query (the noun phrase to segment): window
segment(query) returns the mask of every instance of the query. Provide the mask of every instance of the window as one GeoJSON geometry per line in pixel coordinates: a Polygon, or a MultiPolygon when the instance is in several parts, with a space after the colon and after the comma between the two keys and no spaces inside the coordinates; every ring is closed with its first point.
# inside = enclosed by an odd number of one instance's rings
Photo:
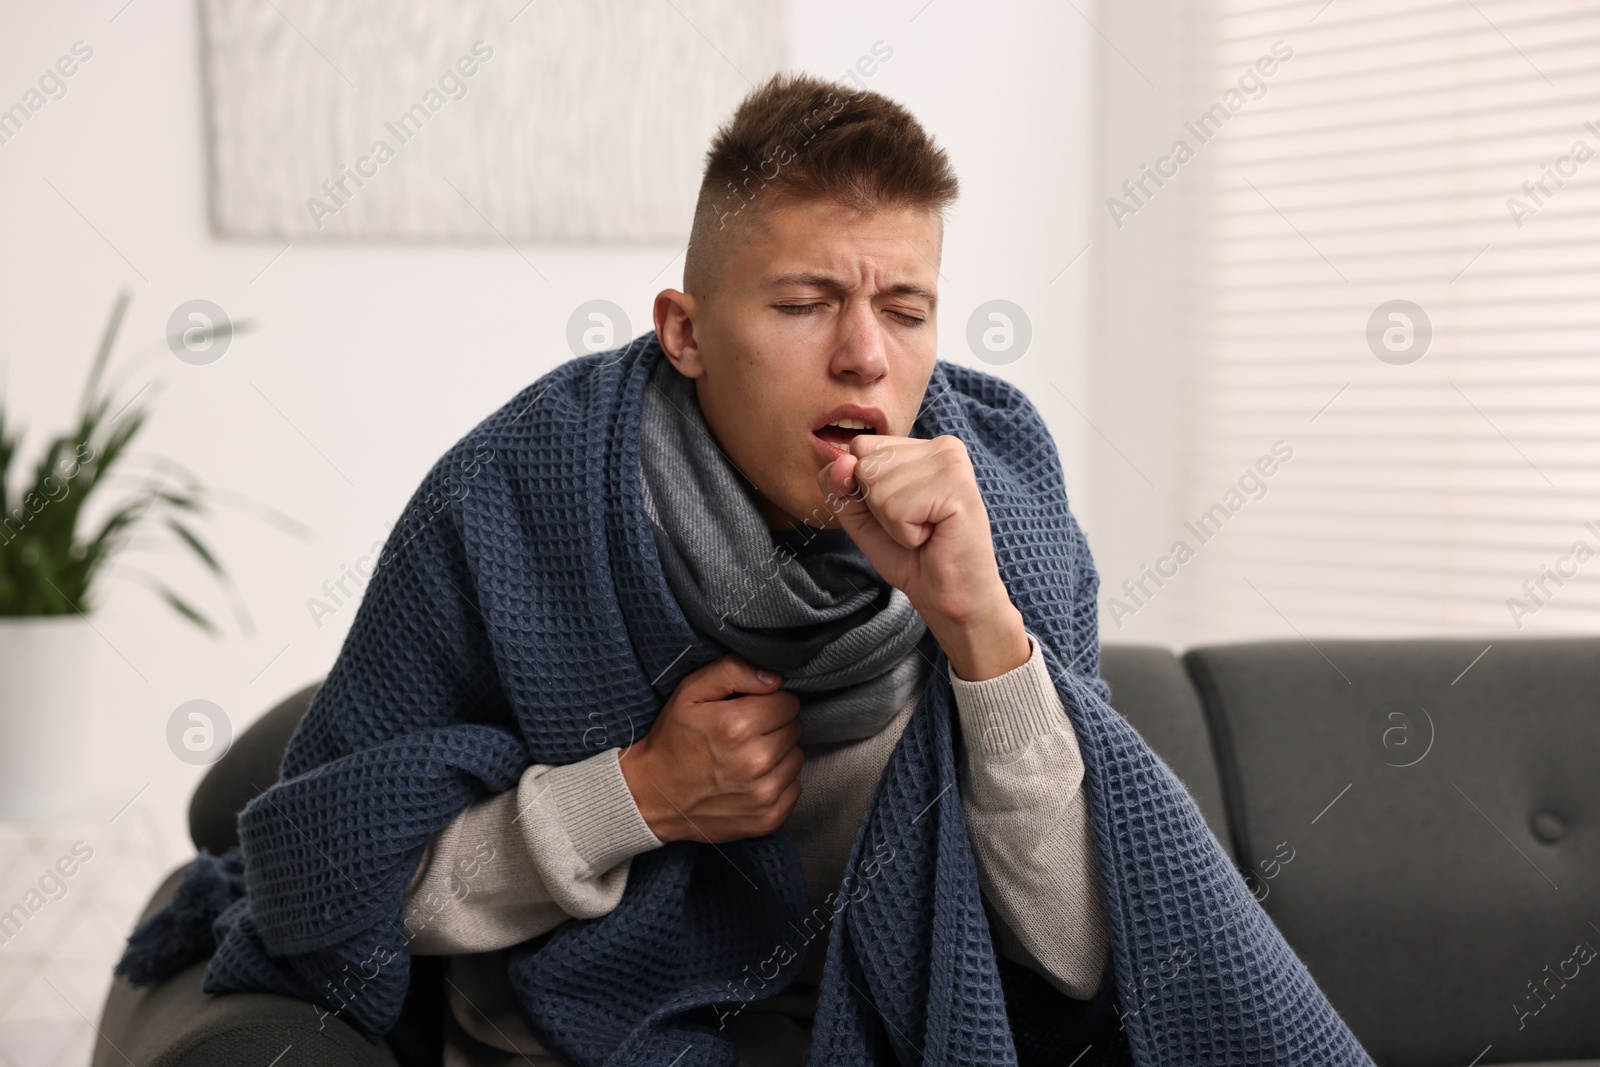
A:
{"type": "MultiPolygon", "coordinates": [[[[1152,568],[1185,576],[1185,642],[1276,636],[1594,632],[1600,621],[1600,5],[1562,0],[1342,0],[1284,4],[1212,0],[1213,18],[1198,18],[1185,139],[1194,159],[1153,163],[1164,172],[1194,169],[1181,228],[1185,396],[1180,455],[1185,559],[1150,560],[1152,568]]],[[[1102,593],[1103,620],[1132,603],[1112,572],[1102,593]]]]}

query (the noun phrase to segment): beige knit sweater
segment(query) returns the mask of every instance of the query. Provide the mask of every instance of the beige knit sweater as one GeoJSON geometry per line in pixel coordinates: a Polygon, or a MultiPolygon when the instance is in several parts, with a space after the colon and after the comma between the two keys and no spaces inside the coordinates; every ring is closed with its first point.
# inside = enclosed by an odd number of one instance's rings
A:
{"type": "MultiPolygon", "coordinates": [[[[530,1034],[517,1014],[500,952],[567,921],[604,915],[621,900],[633,856],[662,845],[642,819],[619,767],[620,748],[611,748],[575,764],[529,766],[515,789],[481,799],[432,836],[406,895],[407,949],[417,955],[449,955],[445,1067],[559,1067],[562,1063],[530,1034]]],[[[1092,998],[1104,969],[1108,942],[1076,738],[1032,634],[1029,661],[996,678],[970,683],[949,671],[962,738],[957,791],[968,824],[980,885],[999,953],[1031,968],[1069,997],[1092,998]]],[[[812,899],[819,906],[840,888],[854,837],[877,782],[921,695],[922,684],[886,727],[871,738],[805,747],[801,795],[786,824],[796,843],[812,899]]],[[[788,991],[718,1015],[739,1046],[741,1062],[769,1067],[803,1064],[827,940],[825,928],[810,943],[805,969],[788,991]]]]}

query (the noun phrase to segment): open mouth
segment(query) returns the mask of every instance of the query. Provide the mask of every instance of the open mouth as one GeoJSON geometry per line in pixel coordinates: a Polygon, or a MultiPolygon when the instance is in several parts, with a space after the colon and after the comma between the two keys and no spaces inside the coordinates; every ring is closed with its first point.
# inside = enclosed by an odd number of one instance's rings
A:
{"type": "Polygon", "coordinates": [[[842,419],[812,431],[816,436],[829,443],[847,448],[851,439],[862,434],[875,434],[875,429],[860,420],[842,419]]]}

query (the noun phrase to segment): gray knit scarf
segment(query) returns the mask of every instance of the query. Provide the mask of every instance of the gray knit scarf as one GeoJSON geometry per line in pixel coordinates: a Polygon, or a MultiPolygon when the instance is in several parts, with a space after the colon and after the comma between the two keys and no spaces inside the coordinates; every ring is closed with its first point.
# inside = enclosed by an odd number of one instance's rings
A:
{"type": "Polygon", "coordinates": [[[843,529],[820,530],[803,523],[779,534],[771,531],[704,421],[693,382],[662,358],[645,391],[641,423],[640,460],[642,494],[665,575],[686,618],[696,629],[758,666],[783,675],[782,688],[799,692],[803,745],[862,738],[881,731],[917,689],[932,663],[933,644],[924,622],[903,592],[886,584],[843,529]]]}

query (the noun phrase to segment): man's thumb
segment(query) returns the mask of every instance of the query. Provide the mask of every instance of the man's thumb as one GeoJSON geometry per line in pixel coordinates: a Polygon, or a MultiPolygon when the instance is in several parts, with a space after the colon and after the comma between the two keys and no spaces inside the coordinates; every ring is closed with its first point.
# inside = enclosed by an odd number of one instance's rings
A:
{"type": "Polygon", "coordinates": [[[715,661],[686,680],[686,697],[695,702],[706,702],[724,699],[735,694],[767,693],[776,687],[782,680],[780,675],[760,668],[741,657],[731,653],[715,661]]]}
{"type": "Polygon", "coordinates": [[[824,503],[829,512],[840,517],[841,523],[847,529],[855,529],[867,511],[864,501],[864,489],[857,475],[860,461],[853,455],[846,453],[818,472],[817,482],[824,494],[824,503]],[[855,518],[855,525],[850,524],[850,518],[855,518]]]}

